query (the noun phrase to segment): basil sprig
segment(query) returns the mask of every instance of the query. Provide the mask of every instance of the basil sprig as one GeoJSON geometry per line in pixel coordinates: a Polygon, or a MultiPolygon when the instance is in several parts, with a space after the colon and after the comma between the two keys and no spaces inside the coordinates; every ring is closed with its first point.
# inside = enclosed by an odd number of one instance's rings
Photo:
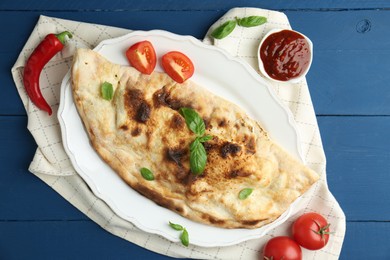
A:
{"type": "Polygon", "coordinates": [[[241,200],[243,200],[249,197],[253,191],[253,189],[251,188],[245,188],[243,189],[239,192],[238,197],[241,200]]]}
{"type": "Polygon", "coordinates": [[[148,180],[149,181],[155,180],[154,179],[154,175],[152,171],[147,168],[142,168],[141,167],[140,172],[144,179],[148,180]]]}
{"type": "Polygon", "coordinates": [[[247,16],[249,17],[239,18],[236,17],[237,24],[240,26],[245,27],[253,27],[261,25],[267,22],[267,18],[262,16],[247,16]]]}
{"type": "Polygon", "coordinates": [[[104,99],[110,101],[113,97],[113,88],[112,84],[108,82],[104,82],[101,86],[101,94],[103,98],[104,99]]]}
{"type": "Polygon", "coordinates": [[[200,137],[196,137],[196,138],[190,145],[190,164],[191,172],[196,175],[202,174],[204,170],[207,162],[207,154],[205,149],[203,145],[200,141],[200,137]]]}
{"type": "Polygon", "coordinates": [[[236,17],[235,20],[229,20],[219,26],[211,32],[211,36],[216,39],[222,39],[229,35],[235,29],[236,25],[243,27],[253,27],[261,25],[267,22],[267,18],[262,16],[248,16],[246,17],[240,18],[236,17]]]}
{"type": "Polygon", "coordinates": [[[169,221],[169,226],[173,228],[173,229],[178,231],[182,231],[181,236],[180,234],[180,239],[182,244],[187,247],[189,246],[189,234],[187,230],[182,226],[181,225],[170,222],[169,221]]]}
{"type": "Polygon", "coordinates": [[[171,227],[176,230],[179,231],[181,231],[185,228],[179,224],[174,224],[176,223],[169,222],[170,227],[171,227]]]}
{"type": "Polygon", "coordinates": [[[229,20],[215,29],[211,34],[211,36],[217,39],[222,39],[224,38],[232,32],[236,26],[237,22],[234,20],[229,20]]]}
{"type": "Polygon", "coordinates": [[[203,173],[207,162],[207,154],[205,149],[202,143],[206,142],[212,139],[212,136],[208,135],[204,135],[205,133],[205,125],[203,120],[195,110],[188,108],[181,108],[179,111],[184,118],[188,127],[192,132],[196,134],[196,138],[190,145],[190,167],[192,174],[199,175],[203,173]]]}
{"type": "Polygon", "coordinates": [[[189,236],[188,231],[184,228],[181,234],[180,239],[183,245],[187,247],[189,246],[189,236]]]}
{"type": "Polygon", "coordinates": [[[186,123],[189,129],[193,132],[198,136],[203,136],[205,131],[205,125],[203,120],[195,110],[188,108],[181,108],[180,111],[181,115],[185,118],[186,123]]]}

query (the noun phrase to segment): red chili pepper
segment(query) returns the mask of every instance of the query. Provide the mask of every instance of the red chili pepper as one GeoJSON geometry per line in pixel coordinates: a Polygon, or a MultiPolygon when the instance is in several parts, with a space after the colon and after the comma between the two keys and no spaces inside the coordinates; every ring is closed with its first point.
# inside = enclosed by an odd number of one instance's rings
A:
{"type": "Polygon", "coordinates": [[[50,106],[46,101],[41,92],[39,84],[39,80],[41,72],[43,68],[52,57],[57,53],[63,49],[65,42],[66,36],[72,39],[72,34],[67,31],[57,34],[48,34],[44,39],[34,50],[28,59],[25,66],[24,71],[23,79],[24,85],[28,95],[33,103],[40,109],[46,111],[50,115],[52,114],[52,110],[50,106]]]}

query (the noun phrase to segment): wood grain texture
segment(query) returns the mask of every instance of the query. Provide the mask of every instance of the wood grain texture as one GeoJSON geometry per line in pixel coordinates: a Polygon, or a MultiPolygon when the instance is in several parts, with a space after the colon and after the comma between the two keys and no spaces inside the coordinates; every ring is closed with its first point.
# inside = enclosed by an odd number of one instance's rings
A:
{"type": "Polygon", "coordinates": [[[158,254],[128,242],[107,232],[92,221],[35,221],[21,222],[0,222],[0,258],[9,260],[24,259],[38,259],[42,260],[63,259],[156,259],[163,260],[172,258],[158,254]]]}
{"type": "Polygon", "coordinates": [[[321,130],[324,147],[327,158],[327,177],[330,189],[339,202],[347,217],[347,220],[384,221],[390,221],[390,206],[389,195],[390,177],[390,140],[387,136],[390,131],[390,117],[355,117],[319,117],[318,122],[321,130]]]}
{"type": "Polygon", "coordinates": [[[31,135],[26,128],[28,119],[24,116],[2,116],[0,119],[0,143],[2,147],[0,151],[0,161],[2,166],[0,176],[0,220],[14,221],[49,220],[71,220],[88,219],[84,215],[70,204],[38,178],[28,171],[29,164],[33,157],[37,146],[31,135]]]}
{"type": "Polygon", "coordinates": [[[390,228],[390,222],[347,222],[347,233],[344,242],[340,257],[341,260],[345,260],[354,259],[358,260],[371,259],[390,259],[390,246],[389,248],[390,234],[389,232],[390,228]]]}
{"type": "Polygon", "coordinates": [[[293,28],[309,36],[314,43],[315,56],[313,64],[307,78],[320,129],[327,158],[327,176],[330,189],[340,203],[347,217],[347,231],[340,259],[364,259],[368,258],[390,259],[389,239],[390,229],[390,207],[388,192],[390,181],[390,139],[388,135],[390,128],[390,89],[387,85],[390,80],[390,25],[390,2],[385,0],[334,0],[270,1],[244,0],[239,2],[231,0],[202,1],[162,0],[139,1],[105,0],[75,1],[51,0],[32,1],[16,0],[1,0],[0,5],[0,16],[4,22],[0,24],[0,73],[2,97],[0,104],[0,200],[0,259],[87,259],[91,258],[164,259],[169,257],[156,254],[112,235],[100,228],[27,170],[36,148],[36,144],[26,128],[28,119],[13,82],[10,70],[36,23],[40,14],[61,18],[140,30],[161,29],[180,34],[187,34],[202,39],[210,25],[232,7],[257,7],[282,11],[286,13],[293,28]]]}
{"type": "Polygon", "coordinates": [[[390,88],[386,87],[390,79],[390,60],[386,58],[390,53],[389,37],[390,33],[390,11],[385,10],[372,11],[305,12],[304,14],[293,12],[285,12],[291,21],[293,27],[309,36],[314,45],[314,56],[313,63],[308,75],[308,81],[315,109],[317,115],[390,115],[390,88]]]}
{"type": "MultiPolygon", "coordinates": [[[[390,45],[387,37],[390,33],[390,10],[377,11],[290,11],[286,12],[292,27],[310,37],[313,41],[315,54],[312,66],[307,77],[315,109],[318,115],[390,115],[390,88],[386,87],[390,79],[390,59],[385,59],[390,53],[390,45]],[[360,32],[365,28],[366,32],[360,32]]],[[[79,12],[0,12],[0,16],[11,22],[0,24],[0,30],[7,36],[7,40],[0,41],[0,77],[4,79],[3,84],[9,86],[4,90],[9,98],[0,103],[0,112],[4,114],[23,115],[25,111],[14,88],[13,80],[9,76],[9,72],[25,42],[32,30],[40,14],[79,21],[96,23],[96,21],[112,26],[142,30],[159,29],[168,30],[178,34],[187,34],[202,39],[209,28],[224,12],[220,10],[213,11],[187,11],[183,12],[173,11],[127,11],[79,12]],[[20,21],[21,14],[25,18],[20,21]],[[187,18],[192,17],[193,21],[187,18]]]]}
{"type": "MultiPolygon", "coordinates": [[[[171,258],[150,251],[112,235],[95,224],[91,221],[50,221],[8,222],[0,221],[0,246],[1,258],[9,260],[24,259],[38,259],[42,260],[63,259],[143,259],[165,260],[171,258]]],[[[386,241],[390,241],[390,223],[386,222],[347,222],[347,233],[341,253],[340,259],[345,260],[354,259],[359,260],[367,259],[367,253],[370,259],[389,259],[390,253],[390,249],[386,241]]]]}
{"type": "Polygon", "coordinates": [[[99,0],[77,1],[70,1],[65,4],[60,0],[22,1],[24,0],[3,0],[0,4],[0,9],[7,10],[63,10],[63,9],[76,11],[91,10],[101,11],[110,10],[180,10],[225,10],[235,7],[253,7],[276,10],[279,9],[285,10],[292,9],[332,9],[330,10],[339,9],[346,10],[355,9],[367,9],[388,8],[390,4],[387,0],[356,0],[352,1],[344,0],[339,1],[335,0],[321,1],[323,0],[304,0],[296,1],[274,0],[256,1],[258,0],[242,0],[238,2],[234,0],[216,0],[212,1],[202,0],[204,1],[190,0],[185,1],[179,0],[167,0],[161,1],[157,0],[143,1],[128,0],[130,1],[117,0],[103,1],[99,0]]]}

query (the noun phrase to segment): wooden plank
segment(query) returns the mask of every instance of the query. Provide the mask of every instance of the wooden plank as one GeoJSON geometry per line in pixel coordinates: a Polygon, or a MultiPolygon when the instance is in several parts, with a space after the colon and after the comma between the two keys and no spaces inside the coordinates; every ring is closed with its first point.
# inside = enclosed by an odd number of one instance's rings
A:
{"type": "Polygon", "coordinates": [[[348,220],[365,220],[390,221],[390,202],[387,198],[389,197],[390,175],[390,138],[387,137],[390,130],[390,117],[318,117],[319,126],[321,130],[324,148],[327,159],[327,176],[330,189],[344,210],[348,220]]]}
{"type": "MultiPolygon", "coordinates": [[[[308,76],[308,81],[317,115],[390,115],[390,89],[386,86],[390,79],[390,60],[383,57],[389,56],[390,50],[386,37],[390,34],[390,20],[389,11],[347,11],[330,12],[288,11],[287,14],[293,27],[306,34],[313,40],[315,47],[315,54],[313,64],[308,76]],[[366,21],[371,25],[370,29],[364,33],[358,32],[359,24],[366,21]]],[[[169,30],[175,33],[192,35],[201,39],[210,25],[222,15],[225,11],[189,11],[185,12],[173,11],[160,11],[80,12],[46,12],[42,14],[79,21],[90,22],[100,21],[108,25],[142,30],[157,29],[169,30]]],[[[37,20],[40,12],[0,12],[0,16],[9,22],[0,25],[0,29],[7,37],[0,41],[0,75],[6,87],[4,89],[7,98],[0,103],[0,111],[4,114],[25,114],[24,109],[16,92],[10,74],[10,70],[37,20]]]]}
{"type": "Polygon", "coordinates": [[[26,115],[26,112],[22,102],[17,91],[16,87],[11,74],[11,69],[15,62],[18,56],[11,55],[6,53],[0,53],[0,78],[2,79],[2,83],[4,87],[2,89],[2,96],[7,98],[3,98],[2,102],[0,102],[0,115],[26,115]]]}
{"type": "Polygon", "coordinates": [[[314,61],[307,77],[309,87],[314,107],[317,115],[390,115],[390,103],[388,102],[390,95],[390,89],[386,85],[390,80],[390,65],[383,61],[383,57],[390,56],[390,50],[385,50],[374,51],[339,51],[325,50],[316,52],[314,61]]]}
{"type": "Polygon", "coordinates": [[[341,260],[346,259],[346,260],[351,259],[361,260],[369,258],[370,259],[390,259],[390,248],[389,244],[390,238],[390,222],[347,222],[347,230],[340,257],[341,260]]]}
{"type": "Polygon", "coordinates": [[[306,0],[296,1],[272,0],[260,1],[252,0],[242,0],[238,3],[233,0],[225,1],[227,0],[201,1],[192,0],[184,1],[179,0],[141,1],[122,1],[118,0],[104,1],[95,0],[83,1],[77,1],[65,2],[58,0],[24,1],[22,0],[4,0],[0,2],[0,9],[7,10],[96,10],[183,10],[212,10],[225,9],[225,10],[239,6],[244,7],[256,7],[268,9],[351,9],[356,8],[360,9],[389,8],[389,3],[385,0],[376,1],[372,0],[360,0],[350,1],[346,0],[336,1],[306,0]]]}
{"type": "Polygon", "coordinates": [[[59,220],[64,219],[87,219],[87,217],[74,207],[48,186],[27,170],[36,150],[36,144],[26,127],[27,123],[26,117],[4,117],[3,115],[0,119],[0,143],[2,147],[0,151],[0,160],[1,164],[0,177],[0,220],[25,220],[40,219],[46,220],[55,219],[59,220]]]}
{"type": "Polygon", "coordinates": [[[158,254],[138,246],[123,239],[109,233],[91,221],[39,221],[23,222],[18,221],[14,222],[0,222],[0,245],[1,259],[11,260],[17,259],[99,259],[172,259],[166,256],[158,254]]]}
{"type": "Polygon", "coordinates": [[[314,57],[312,67],[308,75],[308,81],[313,101],[317,115],[390,115],[390,109],[390,90],[387,86],[390,79],[390,66],[388,57],[390,53],[390,47],[388,43],[388,35],[390,35],[390,20],[389,11],[342,11],[338,12],[308,12],[304,13],[296,12],[286,12],[293,27],[310,37],[314,45],[314,57]],[[306,21],[310,21],[309,25],[306,21]]]}
{"type": "MultiPolygon", "coordinates": [[[[15,222],[0,222],[0,250],[2,259],[12,260],[17,259],[114,259],[157,259],[161,260],[170,258],[147,250],[113,235],[104,230],[91,221],[34,221],[30,222],[19,221],[15,222]]],[[[390,241],[390,222],[347,222],[347,231],[340,257],[340,259],[367,259],[367,254],[372,259],[390,259],[390,248],[387,241],[390,241]]]]}

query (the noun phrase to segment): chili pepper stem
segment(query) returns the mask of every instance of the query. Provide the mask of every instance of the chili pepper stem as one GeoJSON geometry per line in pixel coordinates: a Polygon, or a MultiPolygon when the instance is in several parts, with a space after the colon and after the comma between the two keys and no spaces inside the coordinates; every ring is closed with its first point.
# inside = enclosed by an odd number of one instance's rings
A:
{"type": "Polygon", "coordinates": [[[62,32],[58,34],[55,35],[62,44],[65,44],[66,38],[66,37],[71,38],[73,37],[71,33],[67,31],[63,31],[65,32],[62,32]]]}

